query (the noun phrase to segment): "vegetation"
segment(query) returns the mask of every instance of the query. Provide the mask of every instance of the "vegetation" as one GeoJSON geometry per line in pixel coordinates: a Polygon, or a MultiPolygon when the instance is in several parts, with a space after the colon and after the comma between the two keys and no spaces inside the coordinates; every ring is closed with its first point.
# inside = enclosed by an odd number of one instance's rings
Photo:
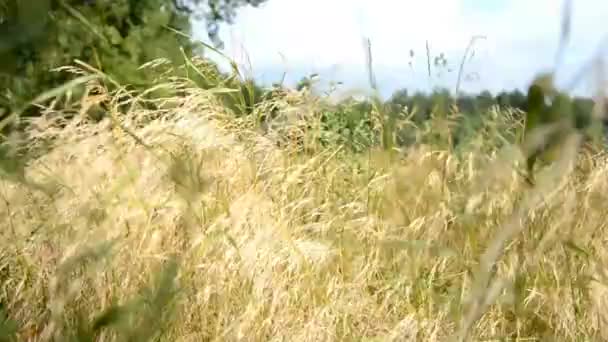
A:
{"type": "MultiPolygon", "coordinates": [[[[28,148],[53,147],[27,165],[22,182],[6,179],[1,182],[2,214],[1,300],[5,319],[1,329],[5,340],[199,340],[223,339],[232,340],[445,340],[473,322],[470,333],[475,339],[539,338],[553,340],[598,340],[607,334],[601,322],[604,312],[603,248],[596,237],[603,232],[606,156],[578,153],[567,143],[559,163],[541,170],[535,188],[527,187],[517,171],[526,159],[513,142],[523,128],[513,111],[493,109],[482,119],[482,128],[467,136],[458,154],[442,137],[443,117],[431,116],[425,127],[415,129],[417,142],[406,146],[398,157],[376,144],[366,153],[347,150],[340,140],[323,139],[311,128],[303,141],[285,140],[281,147],[260,132],[256,115],[235,118],[211,89],[187,88],[180,82],[163,86],[182,89],[182,96],[155,98],[175,105],[158,120],[149,120],[159,112],[147,110],[146,99],[131,97],[127,113],[94,125],[82,117],[66,118],[50,109],[27,126],[28,148]],[[296,153],[306,145],[307,154],[296,153]]],[[[309,127],[321,127],[329,104],[304,92],[287,92],[260,103],[257,109],[273,107],[277,118],[285,111],[302,111],[309,127]]],[[[113,112],[119,114],[119,104],[109,100],[113,112]]],[[[299,122],[284,125],[298,128],[299,122]]]]}
{"type": "MultiPolygon", "coordinates": [[[[203,52],[202,47],[189,40],[191,16],[203,17],[209,26],[211,38],[217,41],[217,23],[233,20],[235,8],[249,4],[257,6],[263,2],[259,0],[228,1],[222,0],[203,1],[157,0],[70,0],[45,0],[31,1],[1,0],[0,5],[0,110],[6,115],[27,105],[38,94],[66,82],[73,75],[60,68],[77,62],[91,70],[101,71],[109,77],[106,87],[113,88],[118,84],[140,91],[166,79],[167,72],[173,77],[188,75],[189,67],[178,69],[188,59],[203,52]],[[142,65],[158,58],[165,61],[156,68],[141,70],[142,65]]],[[[222,77],[218,70],[213,70],[214,74],[206,75],[207,79],[197,79],[199,86],[210,87],[208,77],[216,78],[222,77]]],[[[86,90],[81,87],[74,89],[73,98],[78,99],[86,90]]],[[[37,115],[36,109],[30,106],[31,115],[37,115]]]]}
{"type": "MultiPolygon", "coordinates": [[[[138,57],[126,63],[124,39],[101,55],[115,62],[103,67],[70,61],[81,53],[82,45],[57,55],[63,76],[43,83],[56,76],[30,60],[37,84],[25,98],[36,100],[26,124],[6,137],[0,167],[0,341],[275,341],[433,341],[504,340],[595,341],[608,339],[606,252],[601,238],[605,232],[608,158],[601,141],[591,139],[600,125],[590,114],[600,107],[589,99],[571,99],[538,81],[526,92],[452,97],[448,91],[410,95],[403,89],[386,101],[346,99],[337,104],[311,92],[312,80],[306,78],[294,91],[277,85],[267,90],[241,77],[237,68],[225,74],[204,58],[194,56],[194,44],[162,29],[169,17],[185,19],[198,5],[168,2],[176,12],[153,10],[149,1],[139,1],[122,8],[165,17],[159,25],[130,26],[130,35],[168,33],[164,55],[134,42],[138,57]],[[546,136],[534,134],[555,123],[566,122],[548,158],[546,136]],[[94,120],[84,114],[101,103],[104,114],[94,120]],[[533,186],[525,182],[530,163],[536,167],[533,186]],[[60,80],[73,82],[56,88],[60,80]]],[[[81,13],[92,28],[104,24],[104,12],[88,11],[85,6],[104,6],[110,12],[120,9],[98,0],[93,2],[57,2],[68,7],[49,7],[67,26],[69,13],[81,13]]],[[[229,7],[219,7],[214,11],[231,14],[229,7]]],[[[7,80],[18,83],[18,77],[11,73],[7,80]]],[[[74,29],[74,36],[90,34],[74,29]]],[[[92,38],[99,50],[105,45],[92,38]]]]}

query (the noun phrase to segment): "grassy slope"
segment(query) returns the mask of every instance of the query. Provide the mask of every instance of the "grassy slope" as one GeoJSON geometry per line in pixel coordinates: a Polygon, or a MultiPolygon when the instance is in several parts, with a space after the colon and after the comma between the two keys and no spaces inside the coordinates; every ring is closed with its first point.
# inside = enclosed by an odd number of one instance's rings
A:
{"type": "Polygon", "coordinates": [[[584,166],[568,173],[565,168],[547,169],[537,189],[529,190],[512,167],[520,157],[514,146],[492,149],[497,132],[477,136],[457,155],[438,145],[417,145],[393,162],[384,151],[352,156],[336,147],[322,148],[303,158],[278,147],[256,132],[246,120],[234,121],[205,93],[193,92],[161,120],[137,129],[136,123],[150,113],[135,108],[122,122],[146,147],[120,128],[74,124],[63,130],[46,128],[40,138],[53,137],[57,148],[29,165],[28,177],[55,190],[52,197],[7,180],[0,181],[0,304],[17,329],[19,340],[47,341],[51,336],[84,340],[90,322],[113,305],[123,305],[148,292],[148,306],[134,301],[135,314],[128,314],[128,306],[108,312],[96,325],[115,324],[96,335],[99,340],[110,340],[117,333],[136,342],[158,327],[163,341],[443,341],[477,318],[471,336],[477,338],[533,338],[552,341],[597,340],[608,337],[605,320],[608,296],[605,280],[606,195],[608,191],[608,159],[595,157],[593,169],[584,166]],[[483,264],[499,259],[492,273],[499,282],[485,286],[483,264]],[[175,259],[178,266],[175,278],[153,280],[175,259]],[[491,305],[475,308],[474,304],[487,300],[491,305]],[[80,323],[81,337],[74,334],[80,323]]]}

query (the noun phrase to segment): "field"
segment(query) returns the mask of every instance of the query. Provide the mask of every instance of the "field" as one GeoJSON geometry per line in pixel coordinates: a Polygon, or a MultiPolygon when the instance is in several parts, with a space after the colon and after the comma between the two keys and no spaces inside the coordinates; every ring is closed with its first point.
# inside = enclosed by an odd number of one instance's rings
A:
{"type": "MultiPolygon", "coordinates": [[[[35,120],[22,147],[46,150],[25,167],[25,177],[0,180],[0,288],[0,341],[447,341],[451,339],[498,341],[598,341],[608,339],[608,292],[606,270],[608,157],[587,150],[576,152],[577,137],[573,136],[554,165],[541,169],[536,187],[529,187],[520,175],[522,157],[517,146],[502,139],[501,134],[521,130],[507,112],[494,112],[481,129],[456,151],[443,141],[414,144],[400,151],[372,150],[354,154],[338,144],[310,145],[305,154],[296,152],[300,144],[277,145],[270,136],[262,133],[250,117],[235,118],[215,98],[212,90],[188,89],[180,97],[162,100],[173,105],[160,116],[133,103],[128,113],[94,125],[77,118],[62,124],[52,112],[35,120]]],[[[306,106],[306,95],[288,110],[314,112],[315,103],[306,106]]]]}

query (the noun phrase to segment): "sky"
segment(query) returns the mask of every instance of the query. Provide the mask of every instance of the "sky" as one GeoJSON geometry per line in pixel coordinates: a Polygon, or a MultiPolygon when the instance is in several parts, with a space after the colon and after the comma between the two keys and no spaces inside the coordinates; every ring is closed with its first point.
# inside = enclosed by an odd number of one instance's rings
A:
{"type": "MultiPolygon", "coordinates": [[[[343,90],[369,90],[363,38],[371,41],[373,67],[381,95],[388,96],[397,89],[406,88],[410,91],[427,91],[437,86],[455,90],[460,62],[472,37],[480,36],[473,46],[474,53],[466,60],[460,89],[465,92],[498,91],[526,88],[536,73],[552,69],[555,65],[561,26],[562,0],[269,0],[258,8],[246,7],[239,9],[234,25],[221,25],[221,37],[225,44],[224,53],[234,59],[248,75],[267,85],[280,81],[284,73],[286,83],[292,85],[302,77],[316,72],[324,82],[343,82],[343,90]],[[429,78],[427,66],[427,41],[431,57],[444,53],[448,63],[447,67],[432,67],[429,78]]],[[[556,77],[557,84],[565,88],[580,69],[597,53],[608,35],[608,0],[572,0],[571,36],[556,77]]],[[[590,77],[579,82],[574,91],[579,93],[589,91],[590,77]]],[[[205,40],[204,24],[194,24],[196,38],[205,40]]]]}

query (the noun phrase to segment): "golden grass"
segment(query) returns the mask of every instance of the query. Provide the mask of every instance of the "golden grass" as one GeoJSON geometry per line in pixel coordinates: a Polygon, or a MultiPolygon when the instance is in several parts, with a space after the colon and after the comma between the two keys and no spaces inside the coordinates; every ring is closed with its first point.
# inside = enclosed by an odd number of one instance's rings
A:
{"type": "Polygon", "coordinates": [[[75,121],[62,130],[40,118],[36,140],[53,139],[54,149],[29,164],[27,178],[50,189],[48,194],[12,181],[0,181],[0,285],[0,303],[22,341],[79,340],[76,329],[114,305],[124,304],[142,293],[156,293],[156,300],[166,295],[173,310],[139,311],[133,315],[109,314],[114,328],[96,332],[96,340],[143,340],[148,328],[159,328],[161,341],[445,341],[471,326],[468,340],[498,340],[597,341],[608,338],[606,268],[608,158],[595,156],[594,167],[567,170],[568,163],[544,170],[544,183],[529,191],[513,167],[522,158],[514,146],[485,151],[492,137],[481,136],[459,155],[432,145],[413,146],[396,159],[382,151],[353,156],[337,147],[319,148],[312,155],[294,155],[289,148],[279,148],[244,119],[236,122],[204,91],[192,90],[186,97],[173,100],[178,106],[150,124],[138,125],[149,113],[136,107],[118,120],[129,132],[106,122],[94,125],[75,121]],[[142,291],[173,259],[178,265],[176,276],[142,291]],[[178,289],[174,298],[167,291],[174,286],[178,289]]]}

